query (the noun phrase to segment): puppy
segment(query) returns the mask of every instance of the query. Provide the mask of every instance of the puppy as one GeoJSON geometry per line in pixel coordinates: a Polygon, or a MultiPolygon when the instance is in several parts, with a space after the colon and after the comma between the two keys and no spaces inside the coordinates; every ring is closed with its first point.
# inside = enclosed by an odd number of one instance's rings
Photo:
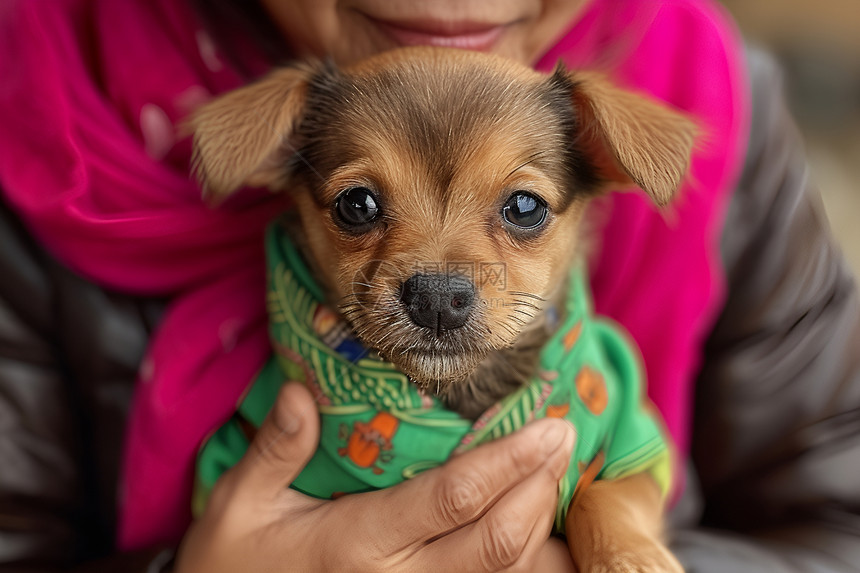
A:
{"type": "MultiPolygon", "coordinates": [[[[660,541],[663,493],[655,475],[665,474],[666,447],[654,449],[664,466],[611,463],[612,439],[658,428],[652,421],[631,427],[615,400],[642,418],[638,387],[614,383],[588,365],[569,371],[546,364],[549,347],[563,364],[591,339],[609,340],[613,351],[591,350],[612,359],[631,355],[601,321],[590,318],[581,270],[581,229],[588,201],[610,190],[639,188],[661,207],[669,202],[687,172],[696,127],[685,117],[643,97],[618,88],[598,73],[557,70],[548,76],[492,55],[435,48],[409,48],[381,54],[342,70],[320,62],[286,68],[208,103],[193,116],[196,171],[207,197],[217,203],[242,186],[266,187],[290,195],[296,207],[275,223],[268,250],[282,253],[270,269],[274,350],[288,377],[303,379],[318,393],[326,438],[326,414],[365,412],[360,394],[379,407],[358,420],[340,423],[323,467],[342,461],[352,476],[414,475],[416,464],[391,473],[387,465],[408,455],[394,448],[399,435],[435,403],[446,406],[432,425],[466,429],[457,437],[460,451],[491,437],[486,428],[505,411],[527,404],[507,425],[520,425],[535,416],[566,415],[578,429],[578,445],[593,447],[570,462],[576,477],[562,489],[557,529],[569,531],[571,554],[579,570],[680,571],[680,566],[660,541]],[[627,429],[610,429],[587,445],[581,426],[613,409],[627,429]],[[414,386],[392,390],[403,373],[414,386]],[[301,337],[313,330],[326,344],[301,337]],[[332,390],[329,382],[342,374],[342,387],[332,390]]],[[[238,425],[248,434],[248,408],[238,425]]],[[[408,448],[420,450],[427,442],[419,437],[408,448]]],[[[298,480],[294,487],[308,491],[314,484],[298,480]]],[[[360,492],[359,486],[320,495],[360,492]]]]}

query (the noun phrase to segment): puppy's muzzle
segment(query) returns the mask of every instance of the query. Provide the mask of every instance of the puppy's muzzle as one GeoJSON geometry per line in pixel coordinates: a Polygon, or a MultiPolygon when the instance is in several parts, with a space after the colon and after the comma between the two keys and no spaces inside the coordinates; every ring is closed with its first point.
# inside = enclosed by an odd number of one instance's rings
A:
{"type": "Polygon", "coordinates": [[[410,318],[416,325],[433,329],[439,335],[446,330],[451,330],[461,327],[466,323],[474,308],[476,299],[475,288],[471,280],[461,275],[437,274],[416,274],[403,283],[401,290],[401,301],[406,307],[410,318]]]}

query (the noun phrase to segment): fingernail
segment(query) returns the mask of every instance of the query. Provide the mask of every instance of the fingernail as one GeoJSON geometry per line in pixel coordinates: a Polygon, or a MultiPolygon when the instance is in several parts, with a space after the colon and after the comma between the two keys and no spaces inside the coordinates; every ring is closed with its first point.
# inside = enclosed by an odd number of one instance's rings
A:
{"type": "Polygon", "coordinates": [[[563,453],[569,456],[572,451],[575,435],[573,428],[569,423],[552,422],[542,435],[540,447],[543,454],[547,457],[551,457],[557,453],[563,453]]]}
{"type": "Polygon", "coordinates": [[[301,425],[300,422],[300,418],[290,411],[287,416],[282,420],[282,425],[281,429],[287,434],[292,435],[298,433],[301,425]]]}
{"type": "Polygon", "coordinates": [[[301,426],[301,412],[295,410],[299,405],[293,400],[289,396],[293,382],[288,382],[282,390],[280,400],[282,404],[279,412],[278,423],[279,429],[285,433],[290,435],[298,433],[301,426]]]}

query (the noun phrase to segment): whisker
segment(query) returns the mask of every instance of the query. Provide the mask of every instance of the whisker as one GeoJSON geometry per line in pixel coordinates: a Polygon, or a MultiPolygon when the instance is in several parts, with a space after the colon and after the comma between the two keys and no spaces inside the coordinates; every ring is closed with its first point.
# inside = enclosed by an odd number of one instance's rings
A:
{"type": "Polygon", "coordinates": [[[499,327],[500,326],[506,330],[512,336],[516,336],[517,332],[514,328],[503,321],[499,323],[499,327]]]}
{"type": "Polygon", "coordinates": [[[534,314],[524,310],[518,309],[513,309],[513,312],[522,314],[527,317],[531,319],[532,318],[534,318],[534,314]]]}
{"type": "Polygon", "coordinates": [[[509,315],[509,319],[515,322],[520,326],[524,326],[528,323],[527,322],[518,317],[513,315],[509,315]]]}
{"type": "Polygon", "coordinates": [[[544,309],[530,302],[524,301],[514,300],[513,304],[509,304],[505,306],[523,306],[539,311],[544,309]]]}
{"type": "Polygon", "coordinates": [[[523,296],[541,301],[547,300],[536,294],[519,291],[507,291],[508,294],[516,296],[523,296]]]}

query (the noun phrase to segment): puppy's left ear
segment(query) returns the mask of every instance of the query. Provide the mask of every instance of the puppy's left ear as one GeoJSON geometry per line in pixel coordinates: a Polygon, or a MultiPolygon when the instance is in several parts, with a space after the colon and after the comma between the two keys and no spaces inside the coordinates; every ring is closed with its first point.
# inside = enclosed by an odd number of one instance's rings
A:
{"type": "Polygon", "coordinates": [[[308,82],[314,70],[310,66],[285,68],[274,72],[254,83],[223,95],[205,104],[194,112],[185,128],[193,133],[193,165],[195,174],[201,184],[205,198],[216,204],[243,185],[277,187],[284,172],[284,164],[290,153],[288,145],[303,115],[308,82]]]}
{"type": "MultiPolygon", "coordinates": [[[[648,97],[630,92],[616,86],[600,73],[580,71],[567,75],[579,121],[581,139],[580,144],[586,154],[596,165],[603,180],[615,188],[637,186],[646,192],[657,205],[663,206],[669,203],[683,180],[689,165],[697,131],[696,125],[685,116],[648,97]]],[[[561,66],[554,74],[567,74],[561,66]]]]}

